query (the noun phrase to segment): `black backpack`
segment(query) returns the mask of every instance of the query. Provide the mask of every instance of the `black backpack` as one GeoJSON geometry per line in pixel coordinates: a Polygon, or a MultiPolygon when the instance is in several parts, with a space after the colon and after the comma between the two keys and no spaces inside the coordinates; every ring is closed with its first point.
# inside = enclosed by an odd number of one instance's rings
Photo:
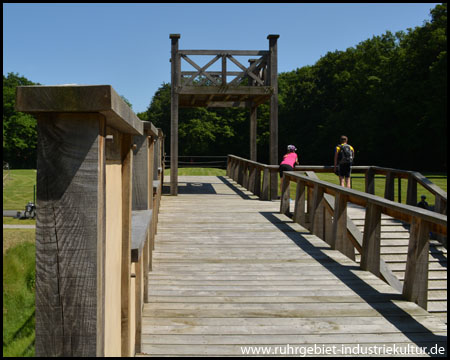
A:
{"type": "Polygon", "coordinates": [[[339,163],[342,164],[351,164],[353,161],[353,153],[349,145],[348,144],[344,144],[340,146],[340,159],[339,163]]]}

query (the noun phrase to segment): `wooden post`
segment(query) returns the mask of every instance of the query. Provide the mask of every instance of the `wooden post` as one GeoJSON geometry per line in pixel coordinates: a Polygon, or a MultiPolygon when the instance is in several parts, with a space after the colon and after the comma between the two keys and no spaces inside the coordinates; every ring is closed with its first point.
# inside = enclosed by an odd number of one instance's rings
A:
{"type": "Polygon", "coordinates": [[[38,116],[37,183],[36,266],[36,331],[35,350],[37,356],[99,356],[104,353],[103,342],[104,318],[102,297],[104,290],[104,260],[103,256],[105,228],[104,220],[105,176],[105,153],[104,149],[105,123],[103,116],[99,114],[47,114],[38,116]],[[80,305],[87,301],[91,305],[80,309],[80,305]],[[72,258],[78,259],[77,264],[70,265],[72,258]],[[90,216],[85,216],[87,210],[90,216]]]}
{"type": "Polygon", "coordinates": [[[365,192],[371,194],[375,194],[375,173],[371,166],[365,173],[365,192]]]}
{"type": "Polygon", "coordinates": [[[257,161],[257,106],[252,105],[250,108],[250,160],[255,161],[257,161]]]}
{"type": "Polygon", "coordinates": [[[262,192],[262,196],[261,199],[264,200],[269,200],[269,169],[266,167],[264,167],[263,174],[262,192]]]}
{"type": "Polygon", "coordinates": [[[353,245],[348,237],[347,232],[347,196],[341,193],[336,194],[335,202],[334,217],[332,235],[332,239],[330,244],[332,249],[336,249],[351,259],[355,261],[355,253],[353,245]]]}
{"type": "Polygon", "coordinates": [[[121,153],[122,157],[122,264],[121,289],[122,317],[121,321],[122,325],[122,357],[134,356],[134,347],[131,343],[131,333],[133,330],[131,327],[131,299],[132,295],[131,290],[131,222],[132,200],[132,172],[133,164],[132,139],[131,135],[125,134],[123,137],[121,153]]]}
{"type": "Polygon", "coordinates": [[[363,270],[368,270],[380,278],[380,246],[381,234],[381,207],[375,204],[370,202],[367,205],[366,210],[363,239],[361,259],[360,265],[363,270]]]}
{"type": "Polygon", "coordinates": [[[234,159],[233,170],[233,179],[236,183],[238,181],[239,173],[239,168],[240,162],[236,159],[234,159]]]}
{"type": "Polygon", "coordinates": [[[309,186],[307,188],[307,200],[306,204],[307,208],[307,218],[305,215],[305,227],[309,230],[311,231],[311,226],[313,214],[313,201],[314,203],[313,196],[313,187],[309,186]]]}
{"type": "Polygon", "coordinates": [[[245,165],[242,160],[238,160],[239,164],[238,169],[238,174],[237,183],[242,186],[243,186],[244,174],[245,169],[245,165]]]}
{"type": "Polygon", "coordinates": [[[227,56],[226,54],[222,54],[222,86],[226,86],[227,82],[227,75],[226,77],[227,69],[227,56]]]}
{"type": "Polygon", "coordinates": [[[395,176],[393,172],[389,170],[386,176],[385,189],[384,198],[390,200],[394,201],[394,184],[395,176]]]}
{"type": "Polygon", "coordinates": [[[414,217],[411,226],[410,239],[408,247],[408,252],[405,276],[403,288],[403,295],[406,299],[414,302],[423,308],[427,310],[428,282],[429,241],[429,223],[423,220],[414,217]]]}
{"type": "Polygon", "coordinates": [[[255,177],[254,188],[253,192],[256,196],[260,197],[261,195],[261,170],[259,166],[255,166],[255,177]]]}
{"type": "Polygon", "coordinates": [[[408,178],[407,193],[407,199],[406,201],[407,205],[416,206],[417,204],[417,181],[413,175],[414,174],[409,174],[408,178]]]}
{"type": "Polygon", "coordinates": [[[283,179],[282,186],[282,190],[280,204],[280,213],[282,214],[289,215],[290,207],[290,180],[288,176],[284,176],[283,179]]]}
{"type": "Polygon", "coordinates": [[[298,180],[297,181],[296,192],[296,196],[294,212],[293,221],[298,223],[303,226],[306,226],[305,216],[306,218],[305,209],[305,197],[306,193],[305,189],[305,185],[304,181],[298,180]]]}
{"type": "Polygon", "coordinates": [[[254,164],[250,164],[249,167],[249,177],[248,186],[248,190],[254,194],[255,194],[255,187],[256,171],[256,167],[254,164]]]}
{"type": "Polygon", "coordinates": [[[178,121],[178,117],[179,97],[177,88],[179,85],[178,81],[180,74],[180,67],[178,51],[178,43],[180,36],[179,34],[170,34],[171,44],[171,152],[170,157],[171,161],[170,176],[170,195],[178,195],[178,121]]]}
{"type": "Polygon", "coordinates": [[[150,168],[154,163],[149,163],[149,140],[147,136],[133,136],[133,147],[134,145],[133,154],[134,161],[132,185],[133,186],[132,199],[132,210],[145,210],[150,208],[149,201],[150,203],[150,194],[153,189],[149,189],[149,183],[150,179],[149,176],[150,168]]]}
{"type": "MultiPolygon", "coordinates": [[[[272,93],[270,99],[270,165],[277,165],[279,160],[278,157],[278,101],[277,56],[277,40],[280,35],[268,35],[267,39],[269,39],[269,77],[270,85],[272,89],[272,93]]],[[[271,172],[270,176],[271,178],[271,199],[276,199],[278,192],[278,176],[277,172],[271,172]]]]}
{"type": "MultiPolygon", "coordinates": [[[[250,111],[250,160],[257,161],[257,108],[252,101],[249,107],[250,111]]],[[[254,86],[255,82],[252,77],[248,76],[248,86],[254,86]]],[[[254,59],[248,59],[250,65],[251,67],[256,60],[254,59]]]]}
{"type": "Polygon", "coordinates": [[[313,203],[311,217],[311,232],[315,235],[322,239],[324,238],[324,189],[320,186],[318,184],[314,184],[314,188],[313,197],[314,198],[313,203]]]}
{"type": "Polygon", "coordinates": [[[230,156],[228,154],[227,159],[227,161],[226,176],[231,177],[230,175],[231,173],[231,167],[232,165],[230,156]]]}
{"type": "MultiPolygon", "coordinates": [[[[437,194],[435,194],[435,212],[442,214],[447,214],[446,198],[444,201],[444,199],[441,195],[437,194]]],[[[436,234],[436,239],[440,242],[447,248],[447,236],[442,235],[440,234],[436,234]]]]}
{"type": "Polygon", "coordinates": [[[333,236],[333,214],[327,205],[327,203],[325,200],[324,205],[325,203],[324,210],[324,238],[323,240],[329,244],[330,243],[333,236]]]}
{"type": "Polygon", "coordinates": [[[249,166],[248,162],[244,161],[243,164],[243,179],[242,186],[246,189],[248,190],[249,189],[248,185],[249,177],[249,166]]]}
{"type": "Polygon", "coordinates": [[[16,110],[36,115],[38,131],[37,166],[37,183],[36,260],[36,319],[35,346],[36,356],[48,357],[57,356],[90,357],[105,356],[105,321],[108,316],[105,312],[106,281],[105,276],[106,220],[109,210],[106,206],[106,126],[113,127],[121,132],[132,134],[143,134],[142,123],[111,87],[103,86],[31,86],[17,87],[16,100],[16,110]]]}
{"type": "MultiPolygon", "coordinates": [[[[155,163],[154,149],[158,131],[150,122],[144,122],[144,126],[145,132],[143,136],[133,136],[133,143],[137,146],[133,151],[133,171],[132,210],[147,210],[153,208],[153,183],[155,163]]],[[[153,246],[145,245],[145,252],[141,266],[143,271],[143,283],[144,299],[148,298],[148,272],[150,271],[153,246]]],[[[152,227],[155,225],[152,222],[152,227]]]]}

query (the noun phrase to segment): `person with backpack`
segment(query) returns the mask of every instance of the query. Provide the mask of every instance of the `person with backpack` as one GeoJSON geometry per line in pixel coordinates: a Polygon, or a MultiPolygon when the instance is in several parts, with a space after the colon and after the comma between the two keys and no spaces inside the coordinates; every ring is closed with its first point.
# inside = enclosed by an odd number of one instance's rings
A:
{"type": "Polygon", "coordinates": [[[348,144],[348,140],[347,136],[340,136],[340,145],[335,146],[334,165],[334,171],[339,177],[340,181],[340,185],[346,187],[351,188],[351,183],[350,179],[351,173],[351,168],[354,158],[354,148],[348,144]]]}
{"type": "Polygon", "coordinates": [[[291,171],[294,169],[295,165],[299,165],[298,156],[296,153],[297,149],[294,145],[288,145],[287,148],[287,153],[284,155],[279,167],[280,181],[280,192],[282,192],[283,172],[286,171],[291,171]]]}

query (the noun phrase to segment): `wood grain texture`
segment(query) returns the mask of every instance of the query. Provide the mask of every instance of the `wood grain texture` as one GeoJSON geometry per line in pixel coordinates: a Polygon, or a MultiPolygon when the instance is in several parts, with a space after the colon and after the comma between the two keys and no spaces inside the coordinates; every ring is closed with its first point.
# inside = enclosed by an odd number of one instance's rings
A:
{"type": "Polygon", "coordinates": [[[99,223],[99,216],[104,210],[99,191],[103,191],[103,163],[99,158],[102,154],[99,131],[99,124],[102,120],[102,116],[97,114],[50,114],[38,116],[37,204],[36,245],[36,356],[97,356],[97,319],[98,285],[97,281],[100,252],[98,242],[103,242],[103,223],[99,223]]]}
{"type": "Polygon", "coordinates": [[[300,346],[311,344],[379,344],[423,345],[446,342],[446,324],[413,303],[403,300],[400,293],[369,272],[360,270],[357,264],[279,212],[279,201],[258,201],[229,177],[179,177],[180,188],[194,182],[212,190],[202,194],[180,193],[177,197],[163,196],[155,245],[153,270],[149,275],[149,296],[143,310],[141,356],[168,356],[241,355],[240,345],[296,344],[300,346]]]}

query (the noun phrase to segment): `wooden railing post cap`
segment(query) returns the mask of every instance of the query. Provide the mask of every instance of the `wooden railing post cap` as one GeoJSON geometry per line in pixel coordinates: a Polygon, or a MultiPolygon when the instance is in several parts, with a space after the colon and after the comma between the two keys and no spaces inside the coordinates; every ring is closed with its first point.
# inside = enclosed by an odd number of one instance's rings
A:
{"type": "Polygon", "coordinates": [[[275,39],[275,40],[279,38],[280,36],[281,35],[273,34],[269,34],[267,37],[267,39],[275,39]]]}
{"type": "Polygon", "coordinates": [[[170,34],[170,39],[179,39],[180,38],[180,34],[170,34]]]}

